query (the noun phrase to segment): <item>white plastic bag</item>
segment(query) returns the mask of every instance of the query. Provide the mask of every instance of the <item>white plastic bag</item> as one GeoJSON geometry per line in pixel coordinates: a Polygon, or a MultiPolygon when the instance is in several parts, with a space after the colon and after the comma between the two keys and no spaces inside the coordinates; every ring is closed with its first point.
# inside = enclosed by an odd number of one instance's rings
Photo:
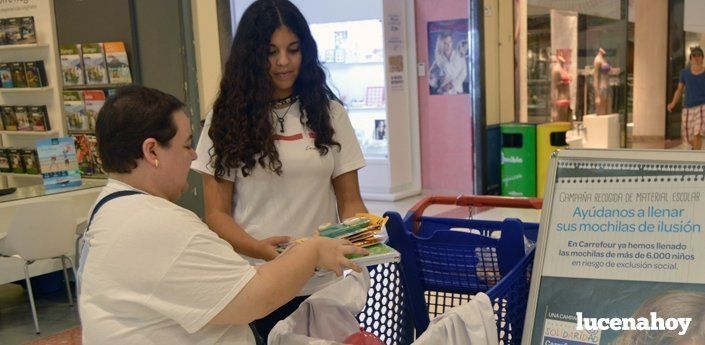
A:
{"type": "Polygon", "coordinates": [[[297,310],[288,317],[276,324],[270,333],[268,339],[268,345],[301,345],[305,344],[328,345],[339,345],[345,339],[352,334],[359,331],[359,323],[355,316],[360,313],[366,303],[368,291],[370,287],[370,278],[368,270],[364,269],[361,273],[352,272],[343,279],[315,293],[302,303],[297,310]]]}
{"type": "Polygon", "coordinates": [[[472,297],[471,301],[462,305],[453,308],[433,319],[427,329],[413,344],[418,345],[453,344],[474,345],[498,345],[498,336],[494,313],[490,299],[485,293],[479,293],[472,297]]]}

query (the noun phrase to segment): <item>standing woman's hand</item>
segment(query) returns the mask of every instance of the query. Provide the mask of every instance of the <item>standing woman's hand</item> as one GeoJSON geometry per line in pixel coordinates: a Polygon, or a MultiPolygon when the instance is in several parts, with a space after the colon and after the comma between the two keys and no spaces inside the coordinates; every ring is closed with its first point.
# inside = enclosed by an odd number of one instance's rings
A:
{"type": "Polygon", "coordinates": [[[280,254],[276,249],[278,245],[284,243],[292,241],[292,238],[288,236],[272,236],[259,241],[261,246],[260,252],[262,253],[260,258],[265,260],[270,261],[276,258],[280,254]]]}

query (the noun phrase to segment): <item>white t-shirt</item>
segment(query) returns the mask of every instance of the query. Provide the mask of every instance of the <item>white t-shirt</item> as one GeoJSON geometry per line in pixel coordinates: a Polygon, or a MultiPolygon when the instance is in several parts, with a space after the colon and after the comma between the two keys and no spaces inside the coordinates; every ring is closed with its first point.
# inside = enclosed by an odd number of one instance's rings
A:
{"type": "MultiPolygon", "coordinates": [[[[234,220],[249,234],[259,240],[274,236],[290,236],[294,238],[309,236],[322,224],[338,222],[337,203],[332,183],[332,179],[342,174],[365,167],[365,160],[350,121],[344,108],[339,102],[330,101],[331,124],[335,132],[333,139],[341,145],[340,150],[335,146],[330,147],[327,155],[321,156],[315,148],[313,134],[301,121],[300,102],[296,101],[286,113],[287,108],[275,110],[280,117],[284,116],[284,133],[280,133],[280,127],[275,114],[270,115],[276,145],[282,165],[282,174],[279,175],[256,164],[249,176],[243,177],[240,169],[230,169],[223,178],[235,182],[235,192],[232,200],[234,220]]],[[[209,153],[213,145],[208,133],[211,124],[212,112],[207,115],[197,146],[198,158],[191,165],[192,169],[212,176],[214,172],[209,153]]],[[[326,278],[319,277],[309,282],[299,295],[308,295],[316,291],[331,281],[330,277],[326,278]]],[[[252,264],[262,264],[262,260],[247,258],[252,264]]]]}
{"type": "MultiPolygon", "coordinates": [[[[87,244],[90,248],[83,269],[79,307],[83,329],[83,344],[212,344],[225,342],[235,344],[254,344],[254,337],[249,325],[207,325],[244,287],[255,274],[255,269],[233,251],[231,246],[215,234],[193,213],[165,199],[149,195],[138,194],[111,199],[98,211],[86,235],[87,244]]],[[[110,179],[97,200],[118,190],[133,190],[132,186],[110,179]]]]}
{"type": "MultiPolygon", "coordinates": [[[[331,124],[335,131],[333,139],[341,145],[340,152],[336,146],[331,147],[326,155],[321,156],[315,147],[311,132],[300,123],[299,101],[292,106],[285,118],[285,133],[279,133],[280,126],[273,115],[272,118],[277,138],[275,142],[282,165],[282,174],[278,175],[270,170],[256,165],[249,176],[244,177],[239,169],[233,169],[222,178],[235,182],[235,192],[233,196],[233,214],[235,221],[257,240],[273,236],[289,235],[295,238],[309,236],[323,223],[338,221],[336,200],[332,184],[332,179],[344,173],[362,168],[365,164],[363,155],[347,114],[340,103],[331,101],[331,124]]],[[[214,170],[209,162],[210,157],[208,153],[213,144],[208,134],[212,113],[208,113],[197,147],[198,158],[192,164],[190,168],[213,176],[214,170]]],[[[286,109],[278,109],[282,115],[286,109]]]]}

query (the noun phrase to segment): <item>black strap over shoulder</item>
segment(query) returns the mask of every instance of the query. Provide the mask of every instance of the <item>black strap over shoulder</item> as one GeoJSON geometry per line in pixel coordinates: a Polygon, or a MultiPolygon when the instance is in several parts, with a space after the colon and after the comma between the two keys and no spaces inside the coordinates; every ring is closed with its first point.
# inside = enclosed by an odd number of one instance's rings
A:
{"type": "Polygon", "coordinates": [[[86,227],[86,231],[90,226],[94,217],[98,211],[103,205],[109,201],[119,197],[132,195],[139,194],[145,194],[139,191],[133,190],[121,190],[123,191],[118,191],[110,194],[104,197],[98,201],[91,214],[86,227]]]}

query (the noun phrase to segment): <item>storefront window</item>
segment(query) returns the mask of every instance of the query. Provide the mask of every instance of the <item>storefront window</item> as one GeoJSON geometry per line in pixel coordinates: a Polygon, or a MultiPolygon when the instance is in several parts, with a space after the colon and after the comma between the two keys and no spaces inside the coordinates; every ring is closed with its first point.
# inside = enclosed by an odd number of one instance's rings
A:
{"type": "Polygon", "coordinates": [[[525,8],[518,1],[515,10],[526,17],[526,33],[519,35],[518,45],[519,59],[526,62],[518,64],[517,81],[520,91],[517,96],[519,107],[518,122],[542,123],[549,122],[571,122],[577,130],[584,122],[596,119],[602,122],[609,120],[607,126],[615,127],[612,132],[615,137],[605,139],[623,148],[626,143],[627,103],[627,58],[628,54],[626,0],[602,1],[598,6],[586,1],[568,1],[530,0],[525,8]],[[523,67],[526,73],[520,72],[523,67]]]}

